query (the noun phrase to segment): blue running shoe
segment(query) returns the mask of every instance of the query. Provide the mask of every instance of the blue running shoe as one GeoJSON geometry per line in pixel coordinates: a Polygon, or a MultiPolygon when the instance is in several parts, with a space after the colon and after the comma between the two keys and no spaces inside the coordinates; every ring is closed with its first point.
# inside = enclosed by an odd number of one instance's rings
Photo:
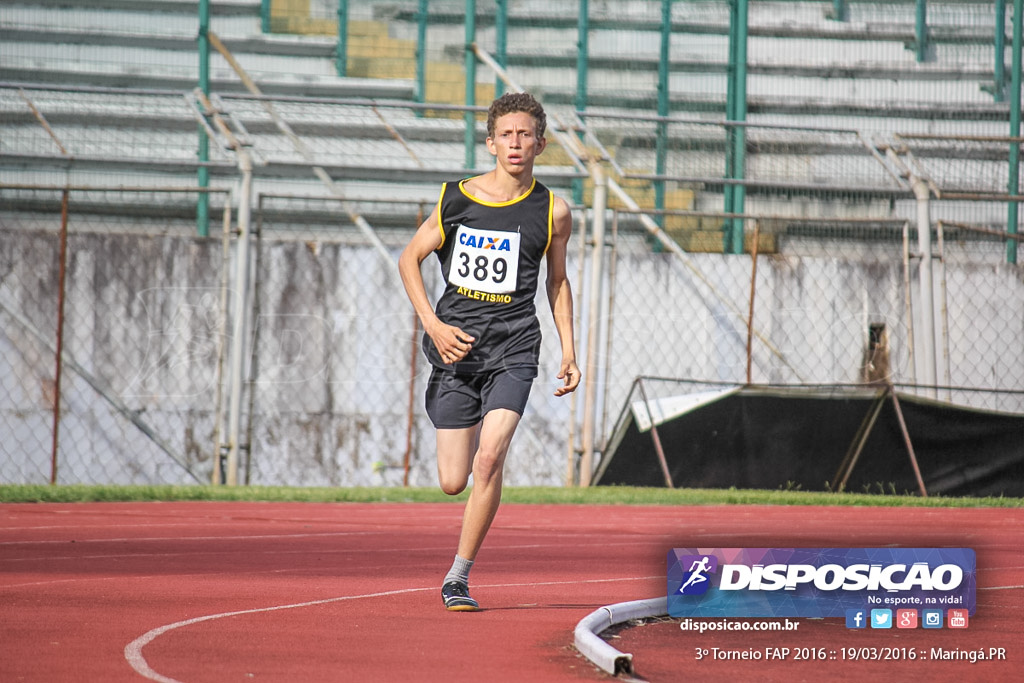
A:
{"type": "Polygon", "coordinates": [[[452,581],[445,584],[442,588],[442,596],[446,609],[450,611],[477,611],[480,609],[477,601],[470,597],[468,593],[468,586],[462,582],[452,581]]]}

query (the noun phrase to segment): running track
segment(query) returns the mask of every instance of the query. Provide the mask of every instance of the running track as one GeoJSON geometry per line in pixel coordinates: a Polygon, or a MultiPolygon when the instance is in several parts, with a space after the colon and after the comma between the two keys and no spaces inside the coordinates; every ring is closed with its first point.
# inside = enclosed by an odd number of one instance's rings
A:
{"type": "Polygon", "coordinates": [[[801,620],[798,634],[685,634],[672,622],[627,628],[611,643],[633,656],[637,675],[651,681],[736,677],[741,680],[824,680],[878,676],[936,681],[1017,680],[1024,664],[1024,509],[822,508],[754,506],[717,507],[503,506],[472,573],[472,592],[486,610],[479,613],[447,613],[441,608],[438,584],[453,555],[462,512],[459,504],[200,503],[0,504],[0,681],[178,681],[185,683],[212,681],[611,681],[572,648],[574,624],[602,605],[664,595],[666,551],[672,547],[964,546],[977,550],[979,574],[978,610],[966,631],[849,631],[837,620],[801,620]],[[1005,647],[1005,662],[696,661],[695,648],[840,647],[1005,647]]]}

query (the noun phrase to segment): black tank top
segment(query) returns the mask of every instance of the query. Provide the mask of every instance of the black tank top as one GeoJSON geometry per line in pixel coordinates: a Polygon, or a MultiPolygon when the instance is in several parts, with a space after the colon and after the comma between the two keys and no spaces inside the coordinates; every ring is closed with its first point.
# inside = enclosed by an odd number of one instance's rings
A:
{"type": "Polygon", "coordinates": [[[459,327],[476,338],[471,351],[464,360],[452,365],[444,364],[429,337],[424,335],[423,348],[432,365],[461,372],[485,372],[504,367],[533,368],[535,376],[541,339],[540,325],[536,315],[535,300],[541,261],[550,243],[552,231],[554,198],[550,190],[535,180],[529,191],[514,200],[499,203],[482,200],[469,194],[464,179],[456,183],[444,183],[438,205],[443,244],[436,251],[446,287],[435,309],[441,321],[459,327]]]}

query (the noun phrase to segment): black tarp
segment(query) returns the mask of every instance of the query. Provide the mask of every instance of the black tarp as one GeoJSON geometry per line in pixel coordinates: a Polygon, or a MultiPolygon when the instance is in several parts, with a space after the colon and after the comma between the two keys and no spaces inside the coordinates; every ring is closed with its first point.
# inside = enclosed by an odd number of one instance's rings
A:
{"type": "MultiPolygon", "coordinates": [[[[650,428],[649,409],[654,413],[656,430],[675,487],[829,490],[876,401],[883,402],[843,490],[852,492],[919,493],[919,487],[892,395],[871,388],[842,391],[741,387],[689,397],[670,398],[651,402],[631,400],[597,469],[595,485],[667,486],[650,428]]],[[[1024,496],[1024,415],[975,410],[895,392],[927,493],[951,496],[1024,496]]]]}

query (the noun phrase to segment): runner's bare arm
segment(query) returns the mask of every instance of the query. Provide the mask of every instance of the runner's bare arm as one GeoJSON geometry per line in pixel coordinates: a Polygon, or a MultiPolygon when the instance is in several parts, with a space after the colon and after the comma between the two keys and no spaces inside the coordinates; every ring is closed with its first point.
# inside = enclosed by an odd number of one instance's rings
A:
{"type": "Polygon", "coordinates": [[[575,390],[580,383],[581,373],[576,361],[573,314],[573,304],[571,288],[566,271],[566,253],[572,226],[571,212],[565,201],[556,197],[553,213],[553,227],[551,243],[546,254],[547,264],[547,278],[546,287],[556,329],[560,338],[562,357],[558,378],[565,382],[555,390],[555,396],[562,396],[575,390]]]}
{"type": "Polygon", "coordinates": [[[445,323],[436,316],[427,296],[420,265],[431,253],[441,246],[442,240],[438,217],[438,210],[436,206],[431,214],[420,226],[400,256],[398,267],[407,294],[425,330],[440,354],[443,361],[449,364],[463,359],[470,351],[475,338],[456,327],[445,323]]]}

